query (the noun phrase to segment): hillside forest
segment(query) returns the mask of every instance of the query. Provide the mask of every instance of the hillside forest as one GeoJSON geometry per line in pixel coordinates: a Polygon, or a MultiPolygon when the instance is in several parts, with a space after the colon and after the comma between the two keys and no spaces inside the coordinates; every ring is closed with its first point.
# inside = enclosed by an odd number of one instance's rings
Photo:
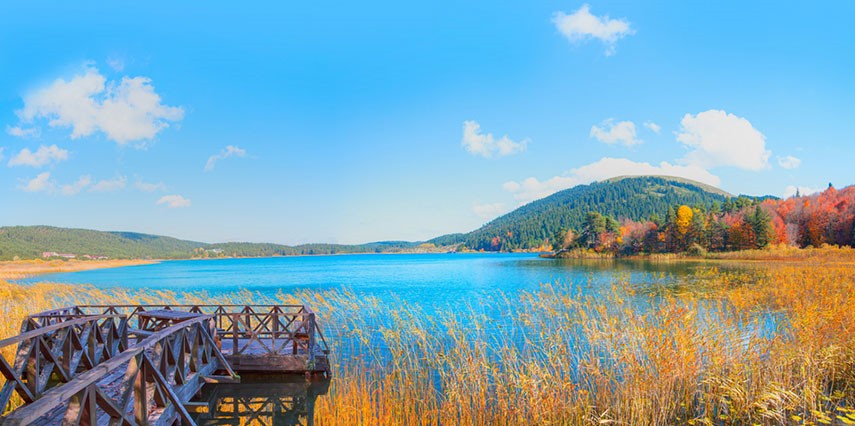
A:
{"type": "MultiPolygon", "coordinates": [[[[642,253],[679,253],[702,254],[709,251],[715,252],[760,249],[773,244],[783,244],[801,247],[829,245],[855,246],[855,185],[839,190],[830,185],[826,191],[807,196],[796,196],[785,199],[760,199],[740,198],[722,204],[714,203],[711,207],[682,205],[670,207],[664,217],[652,216],[647,220],[637,221],[625,218],[620,220],[594,212],[588,212],[580,229],[560,229],[551,240],[552,248],[558,252],[578,248],[621,255],[632,255],[642,253]]],[[[497,236],[493,241],[497,249],[501,250],[502,238],[497,236]]]]}

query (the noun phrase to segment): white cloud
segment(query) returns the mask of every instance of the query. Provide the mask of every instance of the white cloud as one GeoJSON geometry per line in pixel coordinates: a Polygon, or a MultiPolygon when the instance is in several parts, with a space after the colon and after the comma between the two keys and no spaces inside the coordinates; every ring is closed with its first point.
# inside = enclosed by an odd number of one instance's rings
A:
{"type": "Polygon", "coordinates": [[[801,166],[801,159],[790,155],[782,157],[778,157],[777,160],[779,166],[785,169],[795,169],[801,166]]]}
{"type": "Polygon", "coordinates": [[[666,162],[662,162],[657,166],[644,162],[637,162],[627,159],[605,157],[594,163],[580,167],[570,172],[579,178],[585,183],[602,180],[618,176],[633,175],[658,175],[682,177],[715,186],[721,185],[720,178],[700,167],[692,165],[676,165],[666,162]]]}
{"type": "Polygon", "coordinates": [[[41,145],[39,149],[33,152],[26,148],[22,149],[18,154],[9,160],[8,166],[23,166],[40,167],[48,164],[52,162],[56,163],[64,161],[68,159],[68,151],[60,148],[56,145],[47,146],[41,145]]]}
{"type": "Polygon", "coordinates": [[[463,136],[460,142],[468,152],[487,158],[494,156],[504,156],[516,154],[525,151],[529,142],[529,138],[518,142],[512,140],[506,135],[496,141],[495,137],[490,133],[485,134],[481,132],[480,124],[475,121],[468,120],[463,123],[463,136]]]}
{"type": "Polygon", "coordinates": [[[520,182],[510,181],[502,185],[505,190],[512,193],[515,199],[524,204],[574,186],[619,176],[632,175],[659,175],[683,177],[715,186],[720,185],[720,178],[700,167],[693,165],[681,166],[663,162],[657,166],[642,162],[637,162],[627,159],[605,157],[596,162],[574,169],[564,176],[556,176],[543,181],[530,177],[520,182]]]}
{"type": "Polygon", "coordinates": [[[661,126],[654,122],[650,121],[645,121],[643,124],[646,128],[657,134],[659,134],[661,130],[661,126]]]}
{"type": "Polygon", "coordinates": [[[34,178],[23,183],[21,189],[28,192],[48,192],[53,193],[59,187],[59,193],[65,196],[73,196],[88,188],[89,192],[110,192],[122,189],[126,186],[126,179],[123,175],[113,179],[103,180],[93,183],[93,179],[88,175],[84,175],[79,178],[73,183],[69,184],[57,185],[56,182],[50,179],[51,175],[50,172],[45,172],[38,175],[34,178]]]}
{"type": "Polygon", "coordinates": [[[677,135],[677,140],[692,149],[680,162],[705,168],[712,168],[722,166],[731,166],[748,170],[762,170],[770,167],[768,161],[771,154],[766,148],[764,135],[753,127],[747,119],[728,113],[722,110],[709,110],[696,115],[686,114],[681,121],[681,130],[677,135]]]}
{"type": "Polygon", "coordinates": [[[782,195],[785,199],[794,196],[798,192],[800,196],[804,196],[813,194],[822,191],[819,189],[803,186],[795,186],[791,185],[786,187],[782,195]]]}
{"type": "Polygon", "coordinates": [[[101,132],[109,139],[121,144],[137,141],[152,139],[171,122],[181,121],[184,113],[183,108],[163,105],[160,97],[155,91],[150,79],[145,77],[123,77],[119,82],[109,81],[94,68],[88,66],[83,74],[77,75],[68,80],[60,78],[49,85],[35,91],[24,97],[24,107],[17,113],[22,123],[31,124],[38,119],[47,119],[50,127],[71,127],[72,131],[71,135],[72,139],[91,135],[96,132],[101,132]]]}
{"type": "Polygon", "coordinates": [[[5,152],[5,147],[0,147],[0,162],[1,162],[5,159],[4,150],[5,152]]]}
{"type": "Polygon", "coordinates": [[[483,219],[492,219],[508,211],[506,205],[503,203],[489,203],[485,204],[475,204],[472,206],[472,210],[475,214],[483,219]]]}
{"type": "Polygon", "coordinates": [[[135,187],[139,190],[145,192],[149,192],[162,191],[166,189],[165,183],[161,182],[153,183],[145,182],[141,180],[136,180],[135,187]]]}
{"type": "Polygon", "coordinates": [[[643,143],[637,138],[636,125],[631,121],[626,121],[616,122],[612,119],[608,119],[600,123],[602,127],[594,125],[590,131],[589,136],[607,144],[612,144],[619,143],[630,147],[643,143]]]}
{"type": "Polygon", "coordinates": [[[34,137],[39,135],[39,130],[36,128],[25,128],[18,126],[8,126],[7,124],[6,130],[9,135],[22,138],[34,137]]]}
{"type": "Polygon", "coordinates": [[[107,65],[112,69],[117,72],[120,72],[124,70],[125,66],[125,62],[121,58],[115,57],[111,57],[106,60],[107,65]]]}
{"type": "Polygon", "coordinates": [[[570,14],[559,11],[553,14],[552,21],[558,30],[571,42],[579,42],[594,38],[603,42],[606,46],[605,56],[614,55],[616,42],[620,39],[628,35],[634,34],[629,22],[625,19],[610,19],[608,15],[596,16],[590,13],[590,8],[589,4],[583,4],[578,10],[570,14]]]}
{"type": "Polygon", "coordinates": [[[44,172],[39,174],[34,178],[25,182],[21,189],[27,192],[52,192],[55,186],[54,182],[50,180],[50,172],[44,172]]]}
{"type": "Polygon", "coordinates": [[[188,207],[192,204],[190,200],[180,195],[165,195],[159,199],[156,203],[158,205],[164,204],[170,208],[183,208],[188,207]]]}
{"type": "Polygon", "coordinates": [[[513,194],[514,198],[523,204],[545,197],[561,190],[575,186],[581,183],[579,179],[573,176],[555,176],[544,181],[541,181],[536,178],[530,177],[520,182],[512,181],[503,183],[503,189],[513,194]]]}
{"type": "Polygon", "coordinates": [[[113,179],[107,179],[101,180],[96,183],[89,188],[89,191],[94,192],[112,192],[120,190],[126,187],[127,180],[125,176],[119,176],[113,179]]]}
{"type": "Polygon", "coordinates": [[[204,169],[206,172],[211,171],[215,168],[216,163],[221,160],[231,157],[246,157],[246,150],[240,148],[232,145],[228,145],[218,154],[210,156],[207,161],[204,169]]]}
{"type": "Polygon", "coordinates": [[[72,184],[62,185],[60,189],[61,194],[67,196],[71,196],[77,194],[91,184],[92,180],[90,176],[86,175],[80,177],[77,181],[72,184]]]}

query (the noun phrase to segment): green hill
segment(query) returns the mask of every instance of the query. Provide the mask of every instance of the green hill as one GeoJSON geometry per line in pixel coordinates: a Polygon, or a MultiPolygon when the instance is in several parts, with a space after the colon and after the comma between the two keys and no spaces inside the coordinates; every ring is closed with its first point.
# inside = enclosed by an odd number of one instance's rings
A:
{"type": "Polygon", "coordinates": [[[619,219],[624,218],[639,220],[655,216],[664,217],[669,207],[677,205],[703,206],[708,207],[716,203],[724,204],[734,198],[731,194],[714,187],[686,179],[661,176],[637,176],[633,177],[620,177],[564,190],[528,204],[497,218],[471,233],[442,236],[430,241],[438,245],[448,245],[456,242],[476,250],[508,250],[536,248],[542,245],[560,229],[579,229],[587,213],[593,211],[619,219]]]}
{"type": "Polygon", "coordinates": [[[73,229],[45,226],[15,226],[0,228],[0,259],[7,260],[17,256],[23,259],[41,257],[42,252],[70,253],[76,255],[107,256],[111,258],[172,258],[189,257],[195,248],[200,247],[204,243],[180,240],[175,238],[128,232],[106,232],[82,229],[73,229]]]}
{"type": "Polygon", "coordinates": [[[16,258],[29,259],[42,257],[42,252],[51,252],[76,255],[103,256],[111,258],[135,258],[178,259],[197,257],[212,257],[225,256],[254,257],[311,254],[367,253],[390,252],[412,250],[417,247],[418,243],[394,241],[390,242],[380,242],[356,245],[322,244],[307,244],[296,246],[291,246],[268,243],[255,243],[235,242],[211,244],[168,237],[130,232],[112,232],[44,226],[14,226],[0,228],[0,260],[10,260],[16,258]]]}

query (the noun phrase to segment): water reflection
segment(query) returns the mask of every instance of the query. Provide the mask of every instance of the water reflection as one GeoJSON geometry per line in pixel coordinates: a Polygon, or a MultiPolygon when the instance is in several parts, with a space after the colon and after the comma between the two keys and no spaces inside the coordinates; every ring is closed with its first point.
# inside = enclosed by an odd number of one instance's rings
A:
{"type": "Polygon", "coordinates": [[[313,425],[315,403],[318,396],[326,394],[329,388],[329,379],[308,381],[299,376],[264,376],[242,375],[240,384],[208,384],[202,389],[201,396],[194,401],[206,403],[208,407],[207,413],[196,415],[194,420],[200,425],[243,425],[270,426],[313,425]]]}

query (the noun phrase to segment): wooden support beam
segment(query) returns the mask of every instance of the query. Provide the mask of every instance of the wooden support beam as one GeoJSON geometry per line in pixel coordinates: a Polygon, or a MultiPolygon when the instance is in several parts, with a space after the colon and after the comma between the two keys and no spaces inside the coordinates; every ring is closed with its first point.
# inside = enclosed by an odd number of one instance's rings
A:
{"type": "Polygon", "coordinates": [[[205,402],[185,402],[183,405],[185,410],[189,413],[198,414],[206,414],[210,412],[209,405],[205,402]]]}
{"type": "Polygon", "coordinates": [[[210,384],[233,383],[240,383],[240,376],[234,375],[236,376],[209,375],[211,376],[202,376],[202,380],[206,383],[210,384]]]}

